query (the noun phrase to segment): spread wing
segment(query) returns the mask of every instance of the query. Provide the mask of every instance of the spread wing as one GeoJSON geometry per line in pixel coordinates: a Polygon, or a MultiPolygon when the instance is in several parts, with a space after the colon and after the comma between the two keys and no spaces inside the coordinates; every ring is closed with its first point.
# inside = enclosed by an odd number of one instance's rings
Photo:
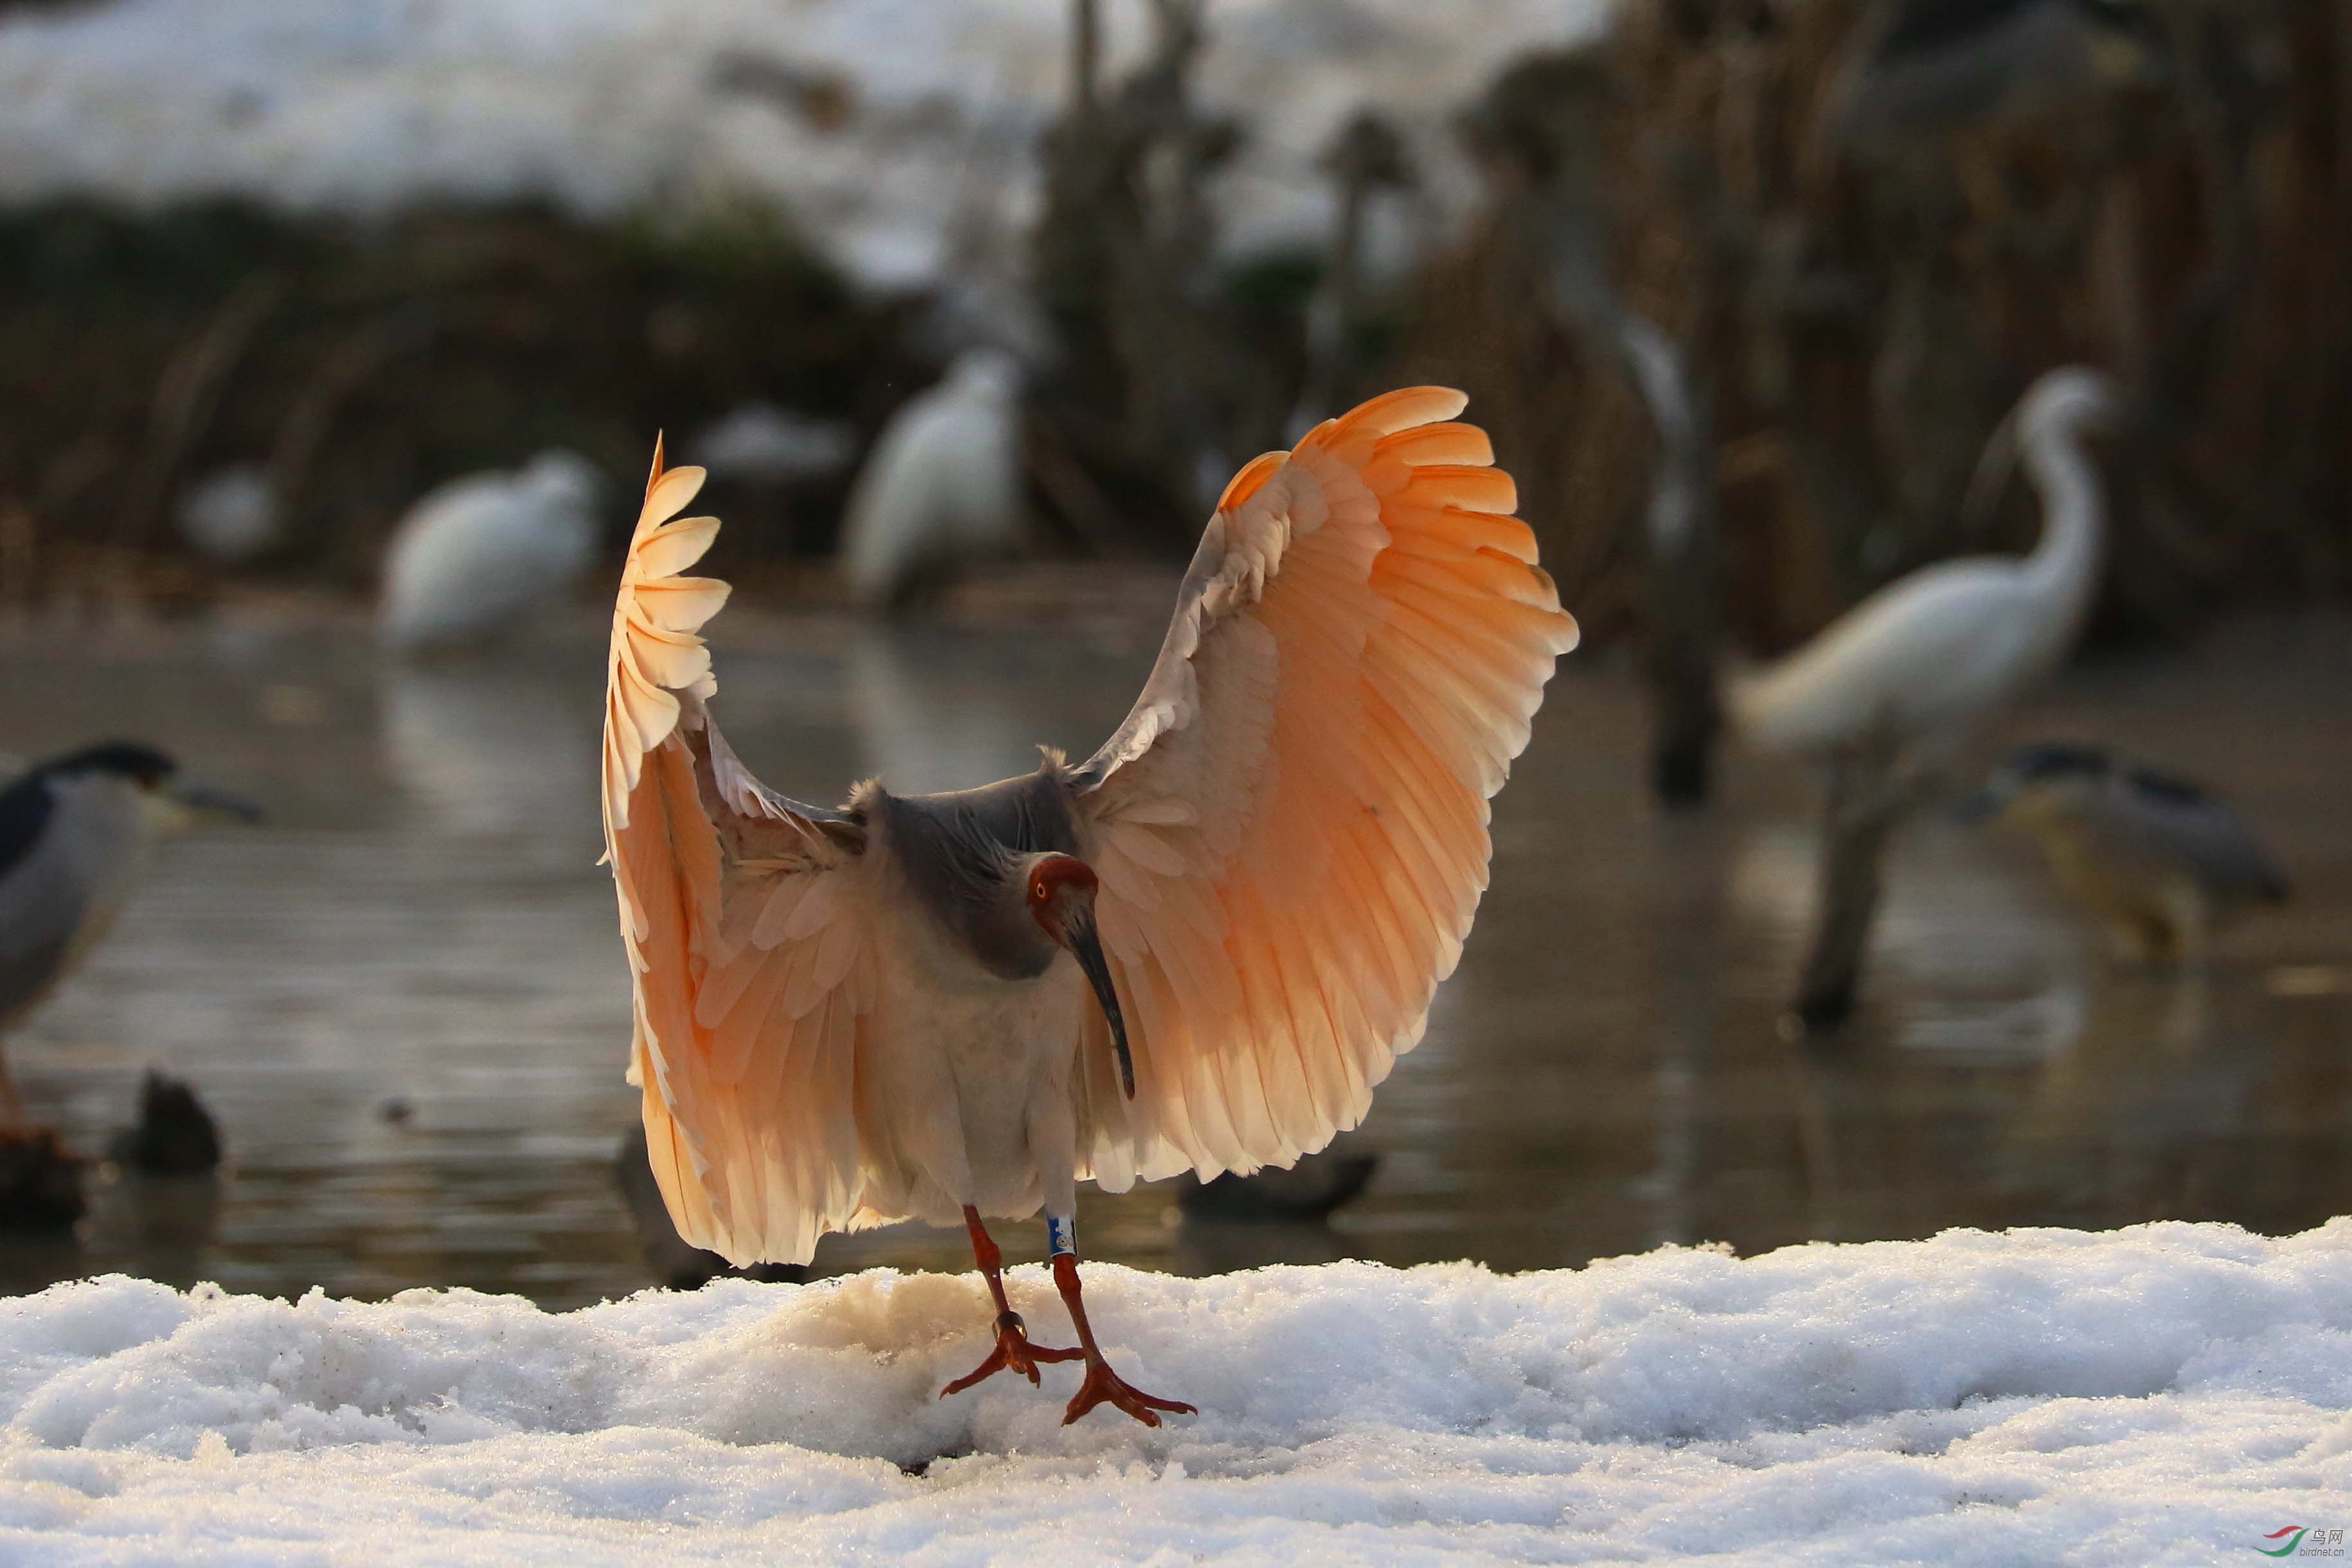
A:
{"type": "Polygon", "coordinates": [[[1123,1103],[1105,1040],[1086,1040],[1079,1055],[1083,1153],[1098,1183],[1116,1191],[1136,1177],[1287,1164],[1360,1120],[1395,1057],[1417,1044],[1436,984],[1453,970],[1487,877],[1489,801],[1522,747],[1556,657],[1575,646],[1578,629],[1559,601],[1483,431],[1452,421],[1466,403],[1459,392],[1420,387],[1380,396],[1244,468],[1221,499],[1185,581],[1160,656],[1133,711],[1099,753],[1072,773],[1099,884],[1097,916],[1132,1039],[1137,1095],[1123,1103]]]}
{"type": "Polygon", "coordinates": [[[633,537],[614,615],[602,765],[606,842],[633,979],[635,1035],[629,1077],[641,1089],[652,1169],[682,1237],[736,1261],[807,1261],[821,1233],[847,1226],[859,1209],[859,1156],[855,1113],[856,1058],[877,995],[860,828],[843,815],[797,805],[758,784],[728,747],[708,711],[716,683],[698,628],[724,605],[725,583],[680,574],[707,551],[719,528],[713,518],[674,519],[701,487],[701,468],[662,469],[658,447],[644,508],[633,537]]]}

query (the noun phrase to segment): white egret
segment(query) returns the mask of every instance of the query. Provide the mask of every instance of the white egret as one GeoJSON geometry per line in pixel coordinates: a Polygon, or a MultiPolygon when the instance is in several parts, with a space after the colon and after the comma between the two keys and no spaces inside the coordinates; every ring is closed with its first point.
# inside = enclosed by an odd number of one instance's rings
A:
{"type": "Polygon", "coordinates": [[[840,542],[843,572],[859,602],[880,607],[900,601],[928,574],[1020,551],[1024,540],[1017,361],[1000,349],[977,349],[961,355],[943,382],[918,395],[898,411],[881,433],[847,500],[840,542]]]}
{"type": "Polygon", "coordinates": [[[1766,750],[1821,758],[1888,731],[1901,742],[1926,744],[1947,755],[1972,726],[2054,668],[2078,634],[2098,576],[2104,521],[2101,485],[2081,437],[2111,416],[2118,404],[2110,381],[2099,372],[2068,366],[2040,377],[1989,447],[1979,481],[2005,474],[2014,444],[2043,503],[2043,528],[2036,548],[2025,558],[1970,557],[1937,563],[1886,584],[1787,658],[1732,683],[1728,707],[1748,742],[1766,750]]]}
{"type": "Polygon", "coordinates": [[[592,558],[595,548],[594,507],[603,481],[592,464],[575,453],[555,449],[534,458],[520,470],[473,475],[450,482],[420,499],[397,527],[386,560],[378,626],[383,641],[397,652],[413,653],[488,640],[510,631],[519,621],[562,597],[592,558]]]}
{"type": "Polygon", "coordinates": [[[195,551],[221,565],[240,565],[262,554],[278,542],[281,521],[276,489],[265,468],[242,463],[223,468],[193,484],[180,495],[174,508],[174,521],[182,536],[195,551]]]}
{"type": "Polygon", "coordinates": [[[809,419],[764,403],[748,403],[739,406],[702,432],[690,446],[691,456],[715,478],[782,486],[824,478],[846,468],[856,454],[856,431],[845,422],[809,419]]]}
{"type": "Polygon", "coordinates": [[[1973,557],[1936,563],[1887,584],[1780,662],[1732,683],[1727,705],[1736,728],[1752,746],[1817,761],[1830,771],[1830,801],[1821,873],[1821,913],[1796,1011],[1809,1027],[1836,1024],[1850,1008],[1878,889],[1878,862],[1885,838],[1928,773],[1948,760],[1974,727],[2055,668],[2076,639],[2098,578],[2104,527],[2101,483],[2082,438],[2114,415],[2118,401],[2111,382],[2098,371],[2069,366],[2044,374],[1993,435],[1971,499],[1990,495],[2019,449],[2044,508],[2042,539],[2025,558],[1973,557]]]}

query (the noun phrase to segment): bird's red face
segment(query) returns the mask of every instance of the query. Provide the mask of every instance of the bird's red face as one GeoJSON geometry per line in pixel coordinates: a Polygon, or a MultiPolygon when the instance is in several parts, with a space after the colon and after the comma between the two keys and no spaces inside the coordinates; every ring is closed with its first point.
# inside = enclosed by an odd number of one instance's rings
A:
{"type": "Polygon", "coordinates": [[[1132,1100],[1135,1090],[1132,1061],[1121,1008],[1095,925],[1095,900],[1099,880],[1090,866],[1072,856],[1044,855],[1030,865],[1024,896],[1034,920],[1049,937],[1073,955],[1090,983],[1109,1027],[1126,1095],[1132,1100]]]}
{"type": "Polygon", "coordinates": [[[1033,917],[1041,928],[1058,943],[1066,947],[1071,918],[1090,915],[1099,879],[1087,863],[1070,856],[1050,855],[1041,857],[1030,869],[1025,897],[1033,917]]]}

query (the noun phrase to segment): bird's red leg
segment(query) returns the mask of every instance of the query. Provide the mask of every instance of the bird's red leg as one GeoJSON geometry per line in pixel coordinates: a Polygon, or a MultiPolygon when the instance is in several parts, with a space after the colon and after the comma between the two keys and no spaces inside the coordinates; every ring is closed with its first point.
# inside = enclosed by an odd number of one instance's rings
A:
{"type": "Polygon", "coordinates": [[[1066,1407],[1063,1424],[1069,1425],[1106,1400],[1147,1426],[1160,1426],[1159,1412],[1198,1414],[1195,1405],[1144,1394],[1125,1383],[1108,1367],[1091,1331],[1081,1296],[1075,1253],[1056,1250],[1050,1259],[1053,1272],[1079,1338],[1086,1364],[1085,1381],[1066,1407]]]}
{"type": "Polygon", "coordinates": [[[997,1310],[995,1348],[973,1372],[945,1385],[940,1398],[961,1392],[1008,1367],[1025,1376],[1034,1386],[1040,1380],[1035,1363],[1076,1360],[1084,1353],[1080,1350],[1037,1346],[1026,1340],[1024,1321],[1010,1306],[1001,1278],[1002,1255],[984,1226],[975,1207],[965,1205],[963,1211],[978,1266],[982,1273],[997,1310]]]}

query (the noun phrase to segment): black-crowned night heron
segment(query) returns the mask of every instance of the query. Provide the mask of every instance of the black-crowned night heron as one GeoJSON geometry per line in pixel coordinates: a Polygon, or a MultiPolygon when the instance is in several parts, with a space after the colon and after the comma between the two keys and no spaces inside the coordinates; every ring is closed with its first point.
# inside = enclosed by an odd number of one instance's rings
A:
{"type": "Polygon", "coordinates": [[[1970,509],[1987,507],[2020,454],[2043,504],[2042,538],[2025,558],[1971,557],[1934,563],[1883,587],[1782,660],[1730,684],[1728,708],[1738,731],[1752,745],[1822,763],[1830,777],[1816,931],[1794,1011],[1805,1027],[1835,1026],[1851,1009],[1879,889],[1878,865],[1887,835],[1973,728],[2053,671],[2074,645],[2097,582],[2104,531],[2102,485],[2084,438],[2110,422],[2119,400],[2103,373],[2064,366],[2042,375],[1988,444],[1970,509]]]}
{"type": "Polygon", "coordinates": [[[2213,926],[2245,905],[2283,901],[2287,885],[2233,809],[2190,783],[2116,759],[2101,747],[2045,742],[2018,749],[2001,762],[1985,785],[1960,803],[1960,815],[2020,829],[2036,839],[2059,885],[2100,922],[2116,956],[2128,963],[2171,963],[2195,958],[2213,926]]]}
{"type": "MultiPolygon", "coordinates": [[[[174,761],[151,745],[113,741],[39,763],[0,792],[0,1037],[26,1018],[79,964],[126,906],[159,843],[207,818],[257,819],[254,806],[218,792],[177,782],[174,761]]],[[[20,1101],[0,1060],[0,1131],[22,1130],[26,1121],[20,1101]]]]}
{"type": "Polygon", "coordinates": [[[1828,126],[1837,142],[1859,152],[1891,138],[1927,135],[1990,119],[2064,110],[2090,94],[2158,79],[2164,53],[2161,35],[2144,5],[2133,0],[1895,0],[1865,21],[1859,48],[1840,74],[1828,102],[1828,126]]]}
{"type": "Polygon", "coordinates": [[[2042,537],[2023,559],[1979,556],[1937,563],[1888,584],[1780,661],[1733,682],[1729,707],[1743,738],[1762,749],[1819,759],[1881,733],[1947,759],[1971,728],[2051,671],[2072,647],[2096,584],[2105,529],[2101,480],[2084,439],[2112,424],[2120,402],[2112,382],[2098,371],[2070,365],[2042,375],[1989,443],[1976,491],[1992,494],[2020,451],[2043,506],[2042,537]]]}

